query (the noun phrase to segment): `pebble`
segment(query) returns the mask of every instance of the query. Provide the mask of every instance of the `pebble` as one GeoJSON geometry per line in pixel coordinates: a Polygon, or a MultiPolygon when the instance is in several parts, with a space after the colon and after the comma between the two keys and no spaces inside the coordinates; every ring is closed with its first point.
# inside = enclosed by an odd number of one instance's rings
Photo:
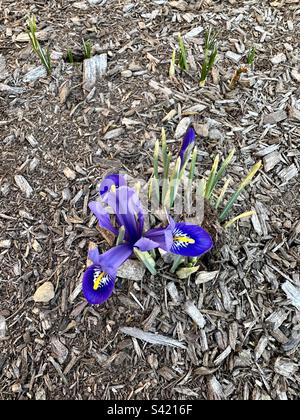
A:
{"type": "Polygon", "coordinates": [[[133,74],[131,70],[125,70],[121,72],[121,76],[124,78],[128,78],[132,77],[132,73],[133,74]]]}
{"type": "Polygon", "coordinates": [[[138,261],[136,260],[127,260],[121,267],[118,272],[118,277],[119,277],[130,280],[137,281],[142,281],[145,275],[146,270],[144,265],[138,261]]]}
{"type": "Polygon", "coordinates": [[[66,177],[71,180],[75,180],[76,179],[76,175],[75,171],[74,171],[68,167],[66,167],[63,172],[66,177]]]}
{"type": "Polygon", "coordinates": [[[50,282],[46,282],[38,288],[35,293],[33,297],[33,300],[37,303],[48,303],[53,299],[55,295],[54,291],[54,287],[52,283],[50,282]]]}

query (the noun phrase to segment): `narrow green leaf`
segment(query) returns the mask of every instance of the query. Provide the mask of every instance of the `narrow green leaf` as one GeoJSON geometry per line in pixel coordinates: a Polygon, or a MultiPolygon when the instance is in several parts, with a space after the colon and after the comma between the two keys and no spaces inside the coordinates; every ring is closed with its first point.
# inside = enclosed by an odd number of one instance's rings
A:
{"type": "Polygon", "coordinates": [[[222,189],[216,203],[215,207],[217,210],[222,203],[225,195],[228,189],[231,179],[227,179],[229,180],[226,180],[222,189]]]}
{"type": "Polygon", "coordinates": [[[256,174],[261,168],[262,166],[262,161],[258,161],[252,168],[248,174],[240,184],[237,190],[228,202],[220,216],[220,221],[224,221],[228,214],[231,209],[239,196],[246,187],[248,185],[249,185],[256,174]]]}
{"type": "Polygon", "coordinates": [[[123,226],[121,226],[119,230],[118,239],[117,237],[116,245],[119,245],[123,243],[124,242],[125,232],[125,227],[123,226]]]}
{"type": "Polygon", "coordinates": [[[193,267],[188,267],[182,268],[176,272],[177,277],[180,279],[184,279],[188,278],[193,274],[197,272],[199,270],[200,266],[197,266],[193,267]]]}
{"type": "Polygon", "coordinates": [[[214,189],[218,183],[222,178],[224,174],[227,169],[233,158],[235,153],[235,149],[233,149],[229,154],[227,158],[225,159],[216,175],[215,176],[209,191],[209,197],[207,198],[210,198],[211,194],[212,194],[214,189]]]}
{"type": "Polygon", "coordinates": [[[142,252],[136,248],[134,248],[134,252],[137,258],[142,262],[152,275],[156,275],[157,273],[156,268],[155,270],[156,263],[155,261],[149,252],[142,252]]]}
{"type": "Polygon", "coordinates": [[[174,259],[173,264],[170,271],[172,272],[170,273],[175,273],[179,266],[185,261],[185,257],[178,255],[174,255],[174,259]]]}
{"type": "Polygon", "coordinates": [[[172,78],[175,76],[176,70],[176,51],[177,50],[173,49],[171,61],[169,71],[169,77],[172,78]]]}
{"type": "Polygon", "coordinates": [[[218,154],[215,158],[214,163],[213,163],[209,178],[208,179],[206,187],[205,198],[209,200],[209,199],[211,195],[212,188],[214,184],[216,176],[217,171],[218,169],[220,156],[218,154]]]}
{"type": "Polygon", "coordinates": [[[248,218],[257,213],[255,212],[257,211],[247,211],[237,216],[230,220],[224,225],[224,229],[227,229],[237,221],[241,219],[248,218]]]}

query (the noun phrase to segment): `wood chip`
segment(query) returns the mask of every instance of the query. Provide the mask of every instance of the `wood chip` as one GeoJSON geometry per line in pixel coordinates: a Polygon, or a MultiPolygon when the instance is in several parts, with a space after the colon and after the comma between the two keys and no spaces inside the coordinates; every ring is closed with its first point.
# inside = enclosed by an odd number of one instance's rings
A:
{"type": "Polygon", "coordinates": [[[29,71],[23,78],[23,82],[26,83],[31,83],[36,81],[39,79],[47,77],[47,72],[44,66],[39,66],[29,71]]]}
{"type": "Polygon", "coordinates": [[[121,327],[120,330],[123,333],[152,344],[161,345],[165,346],[178,347],[184,349],[186,348],[186,346],[180,342],[172,338],[167,337],[159,334],[154,334],[147,332],[145,332],[137,328],[127,327],[121,327]]]}
{"type": "Polygon", "coordinates": [[[6,323],[6,319],[1,314],[0,317],[0,340],[4,338],[5,338],[6,334],[7,327],[6,323]]]}
{"type": "Polygon", "coordinates": [[[91,91],[99,80],[106,74],[107,70],[107,54],[100,54],[102,55],[97,55],[89,59],[85,59],[83,65],[83,87],[87,92],[91,91]]]}
{"type": "Polygon", "coordinates": [[[271,125],[276,124],[287,119],[288,116],[286,111],[284,110],[280,110],[266,115],[264,115],[263,122],[266,125],[271,125]]]}
{"type": "Polygon", "coordinates": [[[176,129],[175,134],[175,139],[178,139],[184,136],[187,130],[191,123],[191,119],[188,117],[184,117],[179,123],[176,129]]]}
{"type": "Polygon", "coordinates": [[[294,363],[290,360],[285,358],[280,357],[278,358],[277,358],[275,362],[274,367],[275,372],[284,377],[289,378],[296,373],[299,369],[299,364],[294,363]]]}
{"type": "Polygon", "coordinates": [[[199,310],[194,304],[193,302],[189,301],[187,301],[184,306],[184,308],[186,312],[193,320],[199,327],[201,329],[205,327],[206,323],[206,322],[203,316],[199,310]]]}
{"type": "Polygon", "coordinates": [[[295,306],[300,312],[300,288],[293,285],[291,282],[287,281],[282,285],[282,290],[286,293],[287,297],[292,305],[295,306]]]}
{"type": "Polygon", "coordinates": [[[198,285],[206,283],[215,279],[216,279],[219,273],[219,271],[208,272],[204,271],[197,274],[195,282],[198,285]]]}
{"type": "Polygon", "coordinates": [[[15,177],[14,178],[16,183],[19,188],[26,196],[28,199],[32,195],[33,191],[32,187],[31,187],[26,179],[21,175],[15,175],[15,177]]]}

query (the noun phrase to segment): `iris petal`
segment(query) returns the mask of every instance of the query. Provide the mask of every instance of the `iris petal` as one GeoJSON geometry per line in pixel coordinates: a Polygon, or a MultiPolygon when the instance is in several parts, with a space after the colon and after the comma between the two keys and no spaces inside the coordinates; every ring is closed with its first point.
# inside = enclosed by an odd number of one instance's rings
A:
{"type": "Polygon", "coordinates": [[[185,161],[185,154],[187,151],[188,147],[194,143],[196,138],[196,133],[193,127],[189,127],[187,131],[183,140],[182,146],[179,154],[181,161],[182,166],[184,165],[185,161]]]}
{"type": "Polygon", "coordinates": [[[103,207],[100,202],[96,201],[94,201],[89,203],[89,207],[90,209],[96,217],[101,228],[108,230],[114,234],[114,235],[118,235],[118,231],[112,224],[110,219],[110,215],[108,213],[103,207]]]}
{"type": "Polygon", "coordinates": [[[125,239],[133,244],[138,240],[139,240],[142,234],[144,226],[144,216],[142,206],[140,201],[136,193],[133,189],[126,187],[121,187],[115,191],[117,193],[108,193],[105,198],[105,202],[113,209],[116,215],[118,222],[120,226],[124,226],[125,230],[125,239]]]}
{"type": "Polygon", "coordinates": [[[170,226],[164,229],[163,228],[159,228],[153,229],[148,231],[145,235],[146,238],[150,239],[158,244],[158,247],[168,252],[169,252],[172,246],[173,242],[173,237],[172,232],[173,228],[171,224],[170,225],[170,226]]]}
{"type": "Polygon", "coordinates": [[[83,278],[83,283],[82,287],[84,296],[90,304],[97,305],[101,304],[107,300],[111,295],[113,291],[115,283],[115,277],[110,276],[106,273],[103,274],[102,267],[95,265],[91,265],[85,272],[83,278]],[[100,276],[101,280],[96,290],[94,286],[97,285],[97,280],[100,276]]]}
{"type": "Polygon", "coordinates": [[[172,253],[188,257],[198,257],[204,254],[210,250],[213,246],[213,242],[212,238],[208,232],[199,226],[195,225],[191,225],[183,223],[177,223],[173,231],[173,244],[171,248],[172,253]]]}
{"type": "Polygon", "coordinates": [[[121,186],[125,186],[127,185],[126,180],[124,176],[120,174],[111,174],[104,178],[100,185],[100,195],[102,196],[108,192],[111,192],[113,187],[117,189],[121,186]]]}

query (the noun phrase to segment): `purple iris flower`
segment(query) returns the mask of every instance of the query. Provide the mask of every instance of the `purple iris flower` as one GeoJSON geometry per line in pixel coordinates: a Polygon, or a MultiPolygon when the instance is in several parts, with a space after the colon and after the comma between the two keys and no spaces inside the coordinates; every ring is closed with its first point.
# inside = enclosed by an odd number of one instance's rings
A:
{"type": "MultiPolygon", "coordinates": [[[[159,238],[152,238],[152,235],[143,235],[144,225],[144,215],[141,204],[134,190],[124,186],[114,189],[116,192],[107,192],[102,197],[103,202],[113,209],[116,219],[119,228],[123,226],[125,230],[125,243],[115,247],[100,255],[97,249],[90,251],[88,256],[94,264],[85,271],[83,279],[83,292],[87,300],[92,304],[100,304],[109,298],[113,291],[118,268],[132,255],[135,247],[144,252],[163,246],[167,243],[171,243],[171,233],[168,229],[161,230],[159,238]],[[158,242],[161,238],[162,242],[158,242]]],[[[117,236],[119,231],[112,223],[109,214],[100,201],[94,201],[89,204],[90,209],[96,216],[101,227],[110,231],[117,236]]]]}
{"type": "Polygon", "coordinates": [[[199,257],[210,251],[213,247],[213,240],[209,233],[200,226],[186,223],[177,223],[172,219],[170,219],[170,225],[165,229],[154,229],[148,232],[147,236],[160,243],[160,248],[168,252],[186,257],[199,257]],[[169,232],[167,235],[165,231],[169,232]]]}
{"type": "Polygon", "coordinates": [[[94,264],[85,271],[83,278],[83,293],[90,304],[101,304],[109,298],[113,291],[118,269],[124,262],[132,256],[135,247],[144,252],[159,248],[172,253],[189,257],[201,256],[213,247],[213,243],[209,234],[199,226],[182,223],[176,223],[172,218],[168,227],[152,229],[144,234],[144,215],[141,203],[135,191],[129,187],[121,185],[120,178],[115,178],[114,188],[109,188],[101,195],[102,203],[98,201],[90,202],[89,207],[97,218],[100,226],[117,236],[121,227],[125,229],[124,243],[115,247],[100,255],[98,249],[94,249],[89,252],[89,257],[94,264]],[[113,225],[109,214],[104,207],[103,203],[112,208],[115,215],[117,227],[113,225]]]}
{"type": "Polygon", "coordinates": [[[193,127],[189,127],[184,137],[181,149],[179,155],[179,156],[181,159],[181,167],[183,166],[186,160],[186,154],[189,148],[193,146],[195,142],[196,137],[196,133],[193,127]]]}

